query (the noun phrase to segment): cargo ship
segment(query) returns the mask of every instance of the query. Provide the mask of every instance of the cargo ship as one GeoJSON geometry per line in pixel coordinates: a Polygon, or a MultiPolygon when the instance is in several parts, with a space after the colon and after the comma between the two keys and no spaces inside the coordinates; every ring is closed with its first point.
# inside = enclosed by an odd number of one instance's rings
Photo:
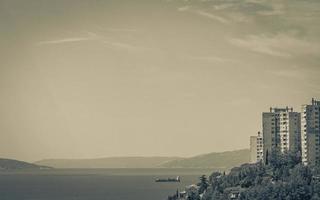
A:
{"type": "Polygon", "coordinates": [[[180,176],[175,177],[177,178],[173,178],[161,179],[156,179],[155,182],[180,182],[180,176]]]}

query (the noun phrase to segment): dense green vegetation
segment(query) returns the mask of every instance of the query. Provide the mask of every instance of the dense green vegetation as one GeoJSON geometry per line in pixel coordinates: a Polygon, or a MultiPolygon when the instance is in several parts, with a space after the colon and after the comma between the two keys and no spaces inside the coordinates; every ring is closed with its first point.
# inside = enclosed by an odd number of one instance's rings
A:
{"type": "Polygon", "coordinates": [[[207,183],[203,176],[200,179],[199,188],[198,195],[186,198],[189,200],[199,199],[199,196],[203,196],[202,200],[224,200],[229,199],[252,200],[272,200],[276,199],[283,200],[320,200],[320,167],[310,167],[302,165],[300,161],[300,157],[292,154],[285,154],[273,153],[270,157],[269,164],[265,165],[261,163],[253,164],[245,164],[239,167],[233,168],[228,175],[220,172],[214,172],[209,178],[207,183]]]}

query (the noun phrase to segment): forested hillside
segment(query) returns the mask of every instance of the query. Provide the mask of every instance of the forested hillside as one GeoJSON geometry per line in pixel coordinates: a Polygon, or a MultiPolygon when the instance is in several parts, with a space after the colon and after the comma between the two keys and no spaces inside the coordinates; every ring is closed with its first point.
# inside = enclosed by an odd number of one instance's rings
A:
{"type": "Polygon", "coordinates": [[[284,155],[273,153],[270,158],[268,166],[261,163],[253,164],[246,164],[232,169],[228,175],[223,172],[214,172],[207,180],[202,176],[196,191],[189,191],[187,198],[189,200],[199,200],[201,196],[203,200],[226,200],[230,199],[247,200],[320,200],[320,167],[311,167],[302,165],[300,161],[300,157],[295,155],[289,154],[284,155]]]}

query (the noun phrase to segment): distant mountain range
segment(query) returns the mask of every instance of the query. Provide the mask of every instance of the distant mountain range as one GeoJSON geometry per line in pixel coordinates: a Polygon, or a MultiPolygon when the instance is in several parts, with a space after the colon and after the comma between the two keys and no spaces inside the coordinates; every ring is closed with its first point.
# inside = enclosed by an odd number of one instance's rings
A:
{"type": "Polygon", "coordinates": [[[176,160],[183,159],[176,157],[107,157],[109,158],[87,159],[48,159],[42,160],[35,162],[35,164],[44,165],[50,166],[56,168],[150,168],[161,167],[165,163],[176,160]]]}
{"type": "Polygon", "coordinates": [[[114,157],[94,159],[48,159],[42,160],[35,162],[35,164],[48,166],[56,168],[206,168],[219,169],[226,170],[236,166],[240,166],[241,164],[249,162],[249,149],[243,149],[241,150],[229,151],[223,152],[206,154],[188,158],[172,157],[114,157]]]}
{"type": "Polygon", "coordinates": [[[173,160],[163,164],[162,167],[173,168],[205,168],[226,169],[230,169],[236,166],[240,166],[241,164],[248,163],[250,159],[249,155],[250,155],[249,149],[241,149],[243,150],[228,151],[224,152],[220,152],[205,154],[189,158],[173,160]]]}
{"type": "Polygon", "coordinates": [[[11,170],[15,170],[36,169],[34,170],[41,169],[51,169],[51,167],[43,166],[26,162],[10,159],[8,159],[0,158],[0,171],[11,170]]]}

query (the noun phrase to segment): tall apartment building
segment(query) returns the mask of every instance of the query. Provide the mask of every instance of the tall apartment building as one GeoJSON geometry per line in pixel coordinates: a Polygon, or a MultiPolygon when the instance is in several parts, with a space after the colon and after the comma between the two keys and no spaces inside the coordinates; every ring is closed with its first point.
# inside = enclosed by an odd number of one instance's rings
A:
{"type": "Polygon", "coordinates": [[[320,101],[316,101],[315,99],[312,99],[311,105],[303,105],[302,108],[302,115],[301,124],[302,132],[301,136],[302,146],[302,162],[306,165],[319,165],[320,163],[320,108],[320,101]]]}
{"type": "Polygon", "coordinates": [[[265,162],[268,156],[269,158],[271,151],[277,150],[283,153],[286,152],[297,152],[301,151],[301,135],[300,137],[301,129],[300,131],[301,123],[301,115],[297,112],[293,112],[293,109],[288,107],[284,108],[270,108],[270,112],[265,112],[262,114],[263,142],[263,158],[265,162]]]}
{"type": "Polygon", "coordinates": [[[255,163],[261,161],[263,158],[263,140],[261,132],[260,133],[259,131],[257,136],[251,136],[250,139],[250,161],[251,163],[255,163]]]}

